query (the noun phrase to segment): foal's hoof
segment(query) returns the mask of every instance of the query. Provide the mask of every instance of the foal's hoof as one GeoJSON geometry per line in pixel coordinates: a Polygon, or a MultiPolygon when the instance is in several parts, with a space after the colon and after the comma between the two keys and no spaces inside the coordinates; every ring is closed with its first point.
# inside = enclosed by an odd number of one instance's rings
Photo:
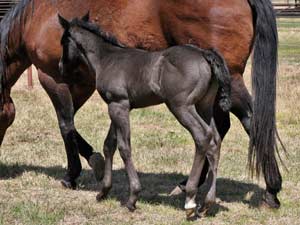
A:
{"type": "Polygon", "coordinates": [[[186,219],[189,221],[193,221],[197,220],[196,208],[193,208],[189,209],[185,209],[186,215],[186,219]]]}
{"type": "Polygon", "coordinates": [[[199,206],[196,211],[196,214],[198,218],[202,218],[207,216],[209,209],[212,207],[213,203],[207,203],[202,206],[199,206]]]}
{"type": "Polygon", "coordinates": [[[266,207],[267,208],[275,209],[279,209],[281,204],[279,200],[276,195],[276,194],[274,195],[268,192],[265,192],[265,193],[262,200],[262,206],[266,207]]]}
{"type": "Polygon", "coordinates": [[[97,193],[96,199],[99,203],[100,202],[105,199],[107,198],[107,193],[101,192],[98,194],[97,193]]]}
{"type": "Polygon", "coordinates": [[[89,159],[89,164],[93,170],[96,180],[99,182],[103,179],[104,173],[105,162],[103,156],[99,153],[93,153],[93,154],[89,159]]]}
{"type": "Polygon", "coordinates": [[[125,205],[127,209],[131,212],[133,212],[137,209],[135,205],[136,204],[133,204],[129,202],[128,201],[125,205]]]}
{"type": "Polygon", "coordinates": [[[77,186],[77,185],[75,181],[68,181],[63,179],[62,181],[61,179],[61,184],[64,185],[62,186],[66,188],[75,190],[77,186]]]}

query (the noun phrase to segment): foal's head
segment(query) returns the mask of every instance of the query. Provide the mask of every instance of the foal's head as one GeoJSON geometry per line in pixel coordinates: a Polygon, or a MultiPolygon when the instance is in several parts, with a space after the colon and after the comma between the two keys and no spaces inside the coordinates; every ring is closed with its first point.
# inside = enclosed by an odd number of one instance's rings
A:
{"type": "Polygon", "coordinates": [[[59,21],[64,30],[63,35],[61,40],[61,44],[63,48],[63,52],[60,60],[59,67],[60,71],[62,75],[73,74],[80,71],[83,72],[87,70],[94,72],[92,67],[89,62],[87,55],[90,52],[94,52],[96,47],[102,43],[109,45],[117,46],[123,48],[124,46],[112,35],[104,31],[99,27],[95,24],[89,22],[89,13],[80,19],[76,18],[69,22],[69,21],[58,15],[59,21]]]}
{"type": "Polygon", "coordinates": [[[86,39],[82,38],[89,32],[81,28],[80,24],[81,25],[85,23],[91,27],[95,26],[88,22],[89,20],[89,13],[80,20],[76,18],[71,21],[70,22],[62,17],[63,16],[58,15],[59,21],[64,30],[61,40],[62,49],[63,49],[59,64],[59,69],[61,74],[64,75],[80,73],[84,73],[90,66],[86,56],[86,52],[83,46],[87,45],[86,39]]]}

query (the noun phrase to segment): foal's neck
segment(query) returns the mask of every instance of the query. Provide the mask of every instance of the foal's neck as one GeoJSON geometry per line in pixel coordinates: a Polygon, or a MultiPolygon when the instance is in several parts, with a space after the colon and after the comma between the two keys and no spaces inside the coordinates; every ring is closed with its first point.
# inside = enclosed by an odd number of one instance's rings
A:
{"type": "Polygon", "coordinates": [[[82,45],[86,53],[86,55],[90,63],[95,71],[97,70],[97,66],[101,67],[101,63],[102,59],[119,50],[120,50],[120,47],[119,47],[107,42],[102,38],[96,35],[92,34],[86,36],[86,41],[85,39],[84,45],[82,45]]]}
{"type": "Polygon", "coordinates": [[[91,52],[92,53],[97,53],[98,55],[98,57],[102,58],[106,56],[108,54],[119,50],[121,48],[105,41],[102,37],[92,34],[89,37],[88,35],[85,42],[86,44],[85,48],[86,46],[87,53],[91,52]]]}

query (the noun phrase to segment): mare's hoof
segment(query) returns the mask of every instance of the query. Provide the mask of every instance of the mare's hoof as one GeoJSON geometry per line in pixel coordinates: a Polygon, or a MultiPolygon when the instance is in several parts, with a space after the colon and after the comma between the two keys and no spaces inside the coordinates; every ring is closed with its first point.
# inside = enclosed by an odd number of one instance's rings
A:
{"type": "Polygon", "coordinates": [[[103,156],[99,153],[93,153],[93,154],[89,159],[89,164],[93,170],[96,180],[99,182],[103,179],[104,173],[105,162],[103,156]]]}
{"type": "Polygon", "coordinates": [[[190,208],[192,209],[187,209],[185,210],[186,214],[186,219],[189,221],[193,221],[197,220],[196,208],[190,208]]]}
{"type": "Polygon", "coordinates": [[[281,204],[279,200],[276,195],[276,194],[274,195],[268,192],[266,192],[263,197],[262,202],[262,206],[266,207],[267,208],[275,209],[279,209],[281,204]]]}
{"type": "Polygon", "coordinates": [[[68,181],[63,179],[62,181],[61,179],[61,184],[64,185],[62,186],[66,188],[75,190],[77,186],[77,185],[75,181],[68,181]]]}
{"type": "Polygon", "coordinates": [[[170,196],[174,196],[179,195],[184,192],[180,186],[176,186],[171,192],[169,195],[170,196]]]}

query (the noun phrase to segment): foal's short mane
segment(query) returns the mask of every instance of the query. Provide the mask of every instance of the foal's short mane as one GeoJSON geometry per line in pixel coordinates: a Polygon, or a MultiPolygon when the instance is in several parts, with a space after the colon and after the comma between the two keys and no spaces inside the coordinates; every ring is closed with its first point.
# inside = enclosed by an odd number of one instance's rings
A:
{"type": "Polygon", "coordinates": [[[101,27],[95,24],[88,22],[86,22],[77,18],[76,18],[71,21],[71,26],[77,26],[83,29],[87,30],[92,33],[100,37],[105,41],[115,46],[122,47],[120,48],[124,48],[127,47],[120,42],[119,42],[117,38],[112,34],[103,30],[102,29],[101,27]]]}

